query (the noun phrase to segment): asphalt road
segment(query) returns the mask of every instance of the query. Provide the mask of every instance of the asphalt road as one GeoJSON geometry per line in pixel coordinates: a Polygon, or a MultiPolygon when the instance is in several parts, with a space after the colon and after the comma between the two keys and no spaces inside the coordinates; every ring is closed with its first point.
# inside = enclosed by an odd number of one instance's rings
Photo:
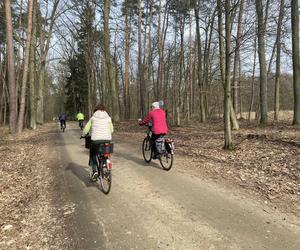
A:
{"type": "Polygon", "coordinates": [[[68,126],[65,133],[58,132],[55,136],[56,150],[63,169],[65,184],[65,191],[74,213],[69,227],[76,249],[281,249],[300,249],[300,222],[295,218],[275,211],[263,204],[239,192],[197,177],[192,172],[184,169],[185,159],[175,154],[175,166],[168,172],[161,169],[157,160],[149,164],[144,162],[139,145],[131,142],[130,138],[122,138],[116,134],[114,138],[115,146],[112,158],[113,166],[113,180],[111,192],[107,195],[103,194],[95,183],[89,182],[88,151],[83,147],[84,141],[79,139],[81,131],[73,124],[68,126]]]}

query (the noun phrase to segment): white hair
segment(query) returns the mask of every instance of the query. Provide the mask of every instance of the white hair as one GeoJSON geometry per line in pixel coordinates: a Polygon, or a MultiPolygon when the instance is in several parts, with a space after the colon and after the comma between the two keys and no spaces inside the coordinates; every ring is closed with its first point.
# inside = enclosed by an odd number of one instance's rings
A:
{"type": "Polygon", "coordinates": [[[153,102],[151,106],[153,109],[158,109],[159,107],[159,102],[153,102]]]}

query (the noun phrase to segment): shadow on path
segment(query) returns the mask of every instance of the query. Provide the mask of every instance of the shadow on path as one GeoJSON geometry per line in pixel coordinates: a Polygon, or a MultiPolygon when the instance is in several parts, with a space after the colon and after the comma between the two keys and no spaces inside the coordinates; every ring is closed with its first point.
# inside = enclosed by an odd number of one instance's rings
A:
{"type": "Polygon", "coordinates": [[[143,158],[141,158],[137,157],[132,154],[116,154],[116,157],[121,158],[123,158],[127,160],[132,161],[141,166],[146,167],[151,167],[156,168],[162,170],[164,169],[160,166],[159,160],[155,160],[158,161],[158,162],[154,162],[153,159],[150,163],[146,163],[143,158]]]}
{"type": "Polygon", "coordinates": [[[84,166],[73,163],[69,163],[67,167],[66,166],[65,171],[71,171],[78,179],[84,183],[86,187],[93,187],[98,189],[98,182],[92,182],[89,177],[89,171],[86,170],[84,166]]]}

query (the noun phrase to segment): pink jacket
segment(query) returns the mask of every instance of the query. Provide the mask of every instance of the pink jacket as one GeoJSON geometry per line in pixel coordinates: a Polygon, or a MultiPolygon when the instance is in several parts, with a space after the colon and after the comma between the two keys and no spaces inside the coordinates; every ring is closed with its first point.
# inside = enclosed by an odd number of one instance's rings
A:
{"type": "Polygon", "coordinates": [[[165,111],[162,109],[155,109],[151,111],[150,111],[145,118],[140,124],[141,125],[145,125],[149,122],[151,121],[153,126],[152,127],[152,132],[155,134],[166,134],[168,133],[168,129],[166,119],[165,111]]]}

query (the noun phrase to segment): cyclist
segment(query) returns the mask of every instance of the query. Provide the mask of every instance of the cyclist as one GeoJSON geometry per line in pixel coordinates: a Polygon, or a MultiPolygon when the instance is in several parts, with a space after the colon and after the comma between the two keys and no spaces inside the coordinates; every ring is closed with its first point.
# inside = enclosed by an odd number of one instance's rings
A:
{"type": "Polygon", "coordinates": [[[84,114],[79,111],[76,116],[76,120],[77,119],[79,123],[79,126],[82,130],[84,118],[84,114]]]}
{"type": "Polygon", "coordinates": [[[63,125],[65,129],[66,127],[66,122],[67,118],[65,114],[64,115],[63,113],[59,115],[59,119],[61,127],[62,130],[63,127],[63,125]]]}
{"type": "Polygon", "coordinates": [[[112,138],[113,126],[111,118],[108,114],[104,105],[103,104],[99,104],[95,107],[93,115],[85,126],[82,135],[84,138],[89,132],[91,136],[90,153],[89,165],[90,165],[92,169],[91,176],[92,180],[96,180],[98,176],[97,163],[97,155],[99,148],[100,144],[110,142],[112,138]]]}
{"type": "Polygon", "coordinates": [[[151,144],[152,150],[154,153],[153,159],[157,159],[158,153],[155,144],[156,139],[168,133],[168,128],[166,119],[166,115],[164,110],[160,108],[160,103],[158,102],[153,102],[151,106],[151,110],[144,119],[145,120],[139,121],[139,125],[142,126],[147,124],[152,121],[152,129],[151,144]]]}

